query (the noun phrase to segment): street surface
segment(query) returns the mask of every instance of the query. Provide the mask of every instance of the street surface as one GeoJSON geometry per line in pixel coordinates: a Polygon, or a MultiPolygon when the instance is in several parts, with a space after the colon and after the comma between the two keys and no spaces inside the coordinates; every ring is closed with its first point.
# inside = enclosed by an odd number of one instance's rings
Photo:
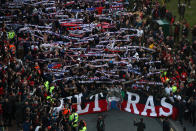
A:
{"type": "Polygon", "coordinates": [[[82,119],[86,121],[87,123],[87,130],[90,131],[96,131],[96,124],[98,115],[101,114],[105,116],[105,127],[106,125],[105,131],[137,131],[137,129],[133,124],[134,119],[136,118],[138,119],[143,118],[146,125],[146,127],[145,131],[162,131],[162,127],[161,122],[158,121],[157,118],[144,117],[142,116],[136,115],[126,112],[114,110],[112,110],[107,112],[96,114],[89,114],[80,116],[80,119],[82,119]]]}

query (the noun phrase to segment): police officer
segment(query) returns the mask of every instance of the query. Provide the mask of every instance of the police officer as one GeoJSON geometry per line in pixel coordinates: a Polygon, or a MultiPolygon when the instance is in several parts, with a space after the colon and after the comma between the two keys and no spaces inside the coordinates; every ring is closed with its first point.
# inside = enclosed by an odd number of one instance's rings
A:
{"type": "Polygon", "coordinates": [[[78,125],[78,114],[77,114],[75,109],[72,109],[72,113],[69,117],[69,119],[72,129],[72,131],[77,131],[78,125]]]}
{"type": "Polygon", "coordinates": [[[79,123],[79,131],[87,131],[86,122],[83,120],[82,119],[79,123]]]}

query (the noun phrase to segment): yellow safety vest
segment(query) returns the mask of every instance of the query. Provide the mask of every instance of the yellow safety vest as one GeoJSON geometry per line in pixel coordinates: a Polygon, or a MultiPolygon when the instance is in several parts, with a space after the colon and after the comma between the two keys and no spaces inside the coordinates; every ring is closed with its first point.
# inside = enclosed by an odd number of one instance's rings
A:
{"type": "Polygon", "coordinates": [[[177,91],[177,86],[172,86],[172,91],[173,93],[177,91]]]}
{"type": "Polygon", "coordinates": [[[15,35],[15,32],[14,31],[10,31],[9,33],[8,31],[8,39],[13,39],[15,35]]]}
{"type": "Polygon", "coordinates": [[[75,114],[71,114],[73,115],[72,118],[74,120],[73,123],[73,127],[77,127],[78,125],[78,114],[77,113],[73,113],[75,114]]]}
{"type": "Polygon", "coordinates": [[[47,81],[44,83],[44,87],[45,85],[47,92],[49,88],[49,81],[47,81]]]}
{"type": "Polygon", "coordinates": [[[79,131],[86,131],[87,129],[85,125],[82,130],[81,128],[79,131]]]}
{"type": "Polygon", "coordinates": [[[55,87],[53,86],[51,86],[49,91],[52,95],[52,91],[53,91],[55,87]]]}

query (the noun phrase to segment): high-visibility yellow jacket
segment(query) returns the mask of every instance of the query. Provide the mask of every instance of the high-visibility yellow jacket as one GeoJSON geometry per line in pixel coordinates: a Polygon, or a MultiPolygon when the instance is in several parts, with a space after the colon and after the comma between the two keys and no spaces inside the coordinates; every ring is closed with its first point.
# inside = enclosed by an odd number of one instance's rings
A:
{"type": "Polygon", "coordinates": [[[44,87],[45,85],[47,92],[49,88],[49,81],[47,81],[44,83],[44,87]]]}
{"type": "Polygon", "coordinates": [[[78,131],[86,131],[87,129],[85,125],[83,128],[78,131]]]}

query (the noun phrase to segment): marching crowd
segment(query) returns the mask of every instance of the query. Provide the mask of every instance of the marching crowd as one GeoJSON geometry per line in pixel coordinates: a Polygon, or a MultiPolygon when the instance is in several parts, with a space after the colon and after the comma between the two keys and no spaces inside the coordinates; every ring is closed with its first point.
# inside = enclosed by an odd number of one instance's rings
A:
{"type": "MultiPolygon", "coordinates": [[[[180,22],[165,8],[167,7],[155,0],[104,0],[100,1],[90,0],[31,0],[17,1],[1,0],[0,17],[0,98],[0,129],[5,130],[14,124],[17,124],[17,130],[30,131],[34,130],[37,131],[77,131],[87,131],[86,122],[81,119],[80,123],[75,109],[71,108],[73,103],[70,101],[66,101],[64,107],[61,111],[54,113],[54,108],[60,105],[59,99],[81,93],[87,96],[92,93],[104,91],[110,92],[113,88],[120,92],[128,90],[141,91],[159,98],[166,95],[178,109],[178,119],[182,124],[185,119],[189,121],[195,126],[196,94],[196,85],[195,81],[196,75],[196,25],[191,29],[188,23],[184,18],[180,22]],[[168,21],[169,25],[169,32],[165,31],[164,27],[159,26],[156,20],[164,19],[168,21]],[[192,41],[188,40],[191,35],[192,41]]],[[[100,127],[96,127],[101,131],[100,127]]]]}

